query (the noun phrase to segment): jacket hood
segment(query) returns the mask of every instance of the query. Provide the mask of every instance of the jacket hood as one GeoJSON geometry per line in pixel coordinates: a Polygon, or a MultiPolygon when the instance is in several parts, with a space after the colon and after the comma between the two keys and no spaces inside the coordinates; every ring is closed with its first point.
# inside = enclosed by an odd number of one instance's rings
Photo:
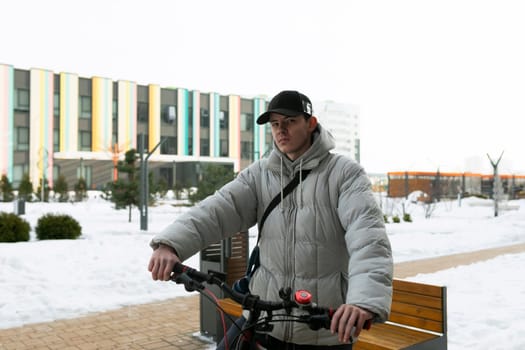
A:
{"type": "Polygon", "coordinates": [[[273,149],[268,158],[268,168],[273,171],[281,171],[281,161],[282,163],[282,170],[286,175],[291,176],[300,167],[303,169],[312,169],[316,167],[324,157],[328,155],[330,150],[335,149],[335,140],[330,132],[319,124],[318,124],[316,130],[312,133],[313,141],[311,146],[307,151],[294,161],[290,160],[286,155],[279,150],[275,142],[273,142],[273,149]]]}

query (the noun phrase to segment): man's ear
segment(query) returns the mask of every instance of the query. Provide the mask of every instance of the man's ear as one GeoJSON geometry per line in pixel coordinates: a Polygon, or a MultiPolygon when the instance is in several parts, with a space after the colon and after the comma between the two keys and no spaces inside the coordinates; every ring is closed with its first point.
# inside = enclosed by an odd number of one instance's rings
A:
{"type": "Polygon", "coordinates": [[[311,116],[308,120],[309,124],[308,127],[310,132],[312,132],[316,129],[318,122],[316,117],[315,116],[311,116]]]}

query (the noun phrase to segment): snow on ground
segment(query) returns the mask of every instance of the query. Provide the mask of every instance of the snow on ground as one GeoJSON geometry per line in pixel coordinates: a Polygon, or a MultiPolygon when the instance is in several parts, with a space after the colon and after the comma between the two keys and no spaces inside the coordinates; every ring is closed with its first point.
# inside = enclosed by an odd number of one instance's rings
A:
{"type": "MultiPolygon", "coordinates": [[[[113,205],[94,194],[88,201],[81,203],[26,203],[24,219],[34,228],[39,217],[46,213],[68,214],[78,220],[82,227],[82,237],[76,240],[37,241],[32,230],[30,242],[0,243],[0,330],[26,324],[80,316],[90,313],[187,295],[183,287],[170,282],[153,282],[147,270],[147,265],[151,252],[148,243],[153,236],[187,208],[175,206],[169,201],[149,208],[148,231],[140,231],[138,210],[132,210],[132,222],[128,222],[128,210],[114,210],[113,205]]],[[[525,299],[525,282],[519,270],[525,268],[525,253],[501,256],[491,260],[429,274],[414,276],[411,280],[448,286],[448,315],[449,349],[476,349],[486,346],[498,349],[525,349],[525,335],[521,332],[525,327],[525,307],[521,301],[525,299]]],[[[498,217],[494,217],[493,201],[474,198],[461,200],[439,203],[429,219],[425,219],[423,205],[408,203],[405,210],[412,215],[413,223],[388,223],[387,229],[392,245],[395,263],[525,242],[525,200],[501,203],[498,217]]],[[[184,262],[192,267],[199,268],[199,254],[184,262]]],[[[0,203],[0,211],[13,212],[14,203],[0,203]]],[[[254,244],[257,230],[250,230],[250,242],[254,244]]]]}

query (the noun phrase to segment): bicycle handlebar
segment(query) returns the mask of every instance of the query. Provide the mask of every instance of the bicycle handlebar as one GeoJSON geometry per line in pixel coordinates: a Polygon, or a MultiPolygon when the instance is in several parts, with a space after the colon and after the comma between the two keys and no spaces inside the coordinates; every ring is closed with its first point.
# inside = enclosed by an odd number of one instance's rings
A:
{"type": "MultiPolygon", "coordinates": [[[[231,299],[240,304],[242,308],[258,315],[263,311],[267,312],[271,320],[272,315],[272,311],[285,310],[288,316],[291,312],[291,309],[300,309],[306,311],[308,314],[298,316],[298,321],[307,323],[311,329],[316,330],[323,328],[329,329],[331,320],[335,311],[333,308],[321,307],[311,302],[311,294],[307,291],[301,290],[296,292],[292,298],[290,287],[286,290],[281,289],[279,293],[282,301],[278,302],[260,300],[259,296],[248,293],[244,294],[237,292],[225,283],[225,274],[216,271],[202,272],[180,263],[176,263],[173,269],[173,273],[172,280],[177,283],[185,285],[186,290],[191,291],[200,291],[205,289],[203,282],[216,285],[222,289],[231,299]]],[[[371,321],[367,320],[363,328],[368,330],[371,326],[371,321]]]]}
{"type": "MultiPolygon", "coordinates": [[[[245,309],[263,311],[272,311],[290,308],[299,307],[300,305],[291,300],[284,300],[280,302],[263,301],[258,296],[250,294],[243,294],[234,290],[224,282],[225,278],[224,274],[214,271],[209,271],[207,274],[180,263],[175,264],[173,271],[176,283],[180,283],[184,284],[187,290],[192,291],[205,289],[201,282],[217,285],[236,302],[240,304],[245,309]]],[[[319,311],[319,313],[331,311],[329,309],[316,307],[319,311]]]]}

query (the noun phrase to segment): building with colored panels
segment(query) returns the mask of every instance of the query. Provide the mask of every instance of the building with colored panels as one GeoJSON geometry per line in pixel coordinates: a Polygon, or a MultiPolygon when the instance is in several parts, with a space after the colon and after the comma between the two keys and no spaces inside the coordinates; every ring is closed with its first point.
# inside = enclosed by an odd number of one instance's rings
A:
{"type": "Polygon", "coordinates": [[[18,69],[6,64],[0,64],[0,139],[5,144],[0,149],[0,174],[6,174],[16,189],[24,174],[28,174],[35,187],[43,177],[53,186],[53,182],[60,174],[65,176],[70,189],[82,176],[90,188],[98,189],[117,178],[114,165],[130,149],[141,150],[143,138],[146,152],[151,151],[158,145],[148,160],[148,167],[157,179],[164,178],[170,187],[176,182],[193,186],[204,163],[230,164],[236,173],[266,153],[271,147],[271,135],[268,126],[258,126],[254,118],[266,109],[267,101],[263,98],[246,98],[236,95],[222,95],[179,88],[163,88],[156,84],[140,85],[135,82],[98,77],[85,78],[73,73],[57,73],[44,69],[18,69]]]}

